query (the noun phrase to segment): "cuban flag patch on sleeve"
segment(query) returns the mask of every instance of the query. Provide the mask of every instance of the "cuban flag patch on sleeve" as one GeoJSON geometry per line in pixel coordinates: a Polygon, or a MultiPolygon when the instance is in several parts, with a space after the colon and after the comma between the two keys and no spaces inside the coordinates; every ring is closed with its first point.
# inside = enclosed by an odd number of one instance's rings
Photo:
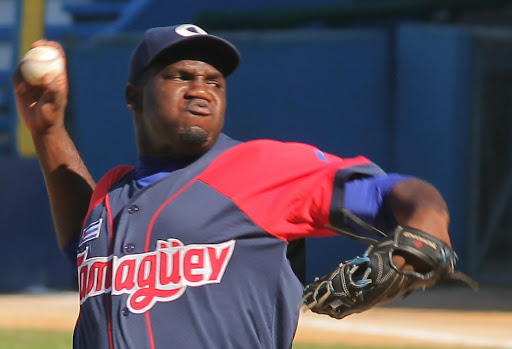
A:
{"type": "Polygon", "coordinates": [[[84,229],[83,229],[79,245],[81,245],[87,242],[95,239],[99,237],[100,235],[102,223],[103,219],[101,217],[99,220],[94,222],[90,224],[84,229]]]}

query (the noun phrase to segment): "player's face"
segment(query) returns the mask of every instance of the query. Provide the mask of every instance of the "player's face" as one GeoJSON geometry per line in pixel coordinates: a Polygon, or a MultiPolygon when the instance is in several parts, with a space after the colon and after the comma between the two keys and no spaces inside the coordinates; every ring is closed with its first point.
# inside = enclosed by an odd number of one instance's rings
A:
{"type": "Polygon", "coordinates": [[[226,103],[226,81],[222,74],[215,68],[207,63],[196,60],[181,60],[169,65],[163,65],[152,68],[149,72],[148,78],[142,89],[142,111],[136,119],[136,126],[138,128],[139,150],[145,156],[171,156],[179,158],[200,155],[213,146],[223,128],[226,103]]]}

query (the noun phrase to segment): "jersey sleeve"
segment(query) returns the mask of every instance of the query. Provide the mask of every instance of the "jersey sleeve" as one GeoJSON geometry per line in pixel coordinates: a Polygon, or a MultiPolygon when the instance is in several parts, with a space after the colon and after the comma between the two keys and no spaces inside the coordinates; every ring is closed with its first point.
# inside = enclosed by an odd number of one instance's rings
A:
{"type": "MultiPolygon", "coordinates": [[[[394,173],[387,175],[379,175],[352,180],[345,183],[344,198],[344,207],[361,219],[372,226],[387,234],[391,233],[395,228],[397,223],[394,217],[388,198],[393,186],[399,182],[414,177],[394,173]]],[[[376,238],[374,234],[368,234],[368,231],[352,221],[348,219],[348,225],[355,231],[357,235],[376,238]]],[[[340,210],[339,213],[333,220],[333,225],[337,227],[336,220],[345,220],[340,210]]]]}
{"type": "Polygon", "coordinates": [[[344,203],[344,186],[346,182],[360,178],[385,174],[383,170],[363,156],[351,158],[342,158],[322,151],[315,147],[300,143],[288,143],[266,140],[259,140],[245,143],[230,149],[214,161],[198,178],[231,200],[256,224],[270,234],[287,241],[308,237],[327,236],[336,234],[328,227],[337,216],[344,203]]]}

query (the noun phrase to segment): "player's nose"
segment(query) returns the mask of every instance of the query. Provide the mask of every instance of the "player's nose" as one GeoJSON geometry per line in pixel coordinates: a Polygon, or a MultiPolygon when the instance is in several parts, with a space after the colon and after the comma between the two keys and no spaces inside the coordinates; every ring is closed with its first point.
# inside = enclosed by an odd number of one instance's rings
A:
{"type": "Polygon", "coordinates": [[[198,79],[191,81],[189,83],[188,89],[186,90],[185,97],[188,98],[198,98],[210,101],[212,100],[212,95],[209,91],[207,84],[203,81],[198,79]]]}

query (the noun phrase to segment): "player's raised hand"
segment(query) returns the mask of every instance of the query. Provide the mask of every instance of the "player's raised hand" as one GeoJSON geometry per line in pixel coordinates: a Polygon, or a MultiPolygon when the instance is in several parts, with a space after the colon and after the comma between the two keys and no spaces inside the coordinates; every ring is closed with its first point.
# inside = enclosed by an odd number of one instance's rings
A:
{"type": "Polygon", "coordinates": [[[41,134],[49,131],[56,126],[60,127],[64,125],[64,121],[65,109],[67,104],[68,88],[68,80],[66,72],[66,63],[64,50],[59,43],[42,39],[33,43],[31,47],[50,46],[56,48],[59,52],[64,62],[63,69],[59,71],[55,70],[49,73],[44,74],[40,84],[36,85],[32,85],[24,77],[20,68],[22,64],[18,64],[13,74],[12,78],[18,112],[25,124],[32,134],[41,134]]]}

